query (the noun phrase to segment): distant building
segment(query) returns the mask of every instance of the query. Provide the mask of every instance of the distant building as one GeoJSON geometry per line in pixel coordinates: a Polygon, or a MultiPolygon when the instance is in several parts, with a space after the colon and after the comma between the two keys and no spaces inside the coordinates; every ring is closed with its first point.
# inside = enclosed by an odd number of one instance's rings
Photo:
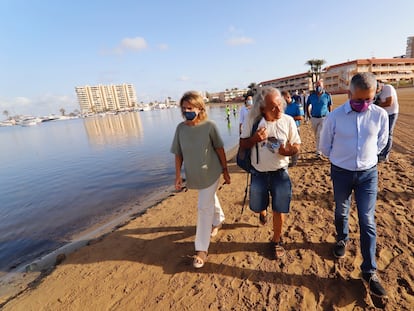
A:
{"type": "Polygon", "coordinates": [[[91,86],[75,87],[75,89],[82,114],[93,113],[97,113],[109,111],[121,111],[133,109],[137,107],[137,100],[135,90],[132,84],[122,84],[120,85],[105,85],[91,86]]]}
{"type": "Polygon", "coordinates": [[[412,36],[407,38],[407,44],[405,57],[408,58],[414,58],[414,36],[412,36]]]}
{"type": "Polygon", "coordinates": [[[289,76],[275,79],[261,82],[257,85],[262,86],[269,86],[277,88],[283,91],[289,91],[291,94],[297,90],[300,92],[304,90],[308,91],[312,89],[312,81],[310,76],[308,72],[304,72],[306,73],[302,73],[289,76]]]}
{"type": "Polygon", "coordinates": [[[322,75],[324,82],[324,86],[330,93],[346,93],[349,87],[350,80],[355,73],[367,72],[371,72],[380,80],[392,83],[398,84],[403,81],[409,84],[413,85],[414,79],[414,58],[402,58],[380,59],[372,58],[370,59],[359,59],[326,67],[322,75]]]}
{"type": "Polygon", "coordinates": [[[243,89],[233,88],[235,89],[228,90],[221,92],[213,93],[209,93],[208,100],[211,102],[227,102],[240,101],[244,101],[244,96],[248,91],[248,89],[243,89]]]}
{"type": "MultiPolygon", "coordinates": [[[[398,84],[403,81],[412,85],[414,84],[414,58],[400,58],[380,59],[373,58],[369,59],[359,59],[325,67],[320,75],[324,82],[324,86],[327,91],[334,94],[345,93],[348,91],[350,80],[355,73],[366,72],[371,72],[375,74],[377,79],[386,81],[392,83],[398,84]]],[[[279,78],[258,83],[259,86],[271,86],[283,90],[293,92],[297,90],[300,91],[304,90],[309,91],[313,90],[312,80],[308,72],[279,78]]]]}

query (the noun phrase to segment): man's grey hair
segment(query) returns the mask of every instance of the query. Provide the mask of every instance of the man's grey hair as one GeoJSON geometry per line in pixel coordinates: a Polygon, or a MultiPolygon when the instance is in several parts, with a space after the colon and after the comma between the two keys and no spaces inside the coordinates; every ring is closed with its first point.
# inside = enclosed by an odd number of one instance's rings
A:
{"type": "Polygon", "coordinates": [[[376,89],[377,85],[377,81],[375,75],[369,72],[361,72],[363,73],[358,73],[352,77],[351,82],[350,80],[350,85],[349,89],[352,94],[356,89],[365,90],[376,89]]]}
{"type": "Polygon", "coordinates": [[[275,94],[280,97],[280,99],[282,102],[283,106],[283,110],[285,109],[286,105],[286,103],[284,99],[281,95],[281,93],[279,89],[273,87],[267,86],[263,87],[261,87],[257,88],[257,91],[253,99],[254,104],[249,113],[249,118],[253,120],[253,121],[257,121],[262,115],[262,113],[261,109],[265,107],[266,105],[265,99],[267,95],[271,94],[275,94]]]}

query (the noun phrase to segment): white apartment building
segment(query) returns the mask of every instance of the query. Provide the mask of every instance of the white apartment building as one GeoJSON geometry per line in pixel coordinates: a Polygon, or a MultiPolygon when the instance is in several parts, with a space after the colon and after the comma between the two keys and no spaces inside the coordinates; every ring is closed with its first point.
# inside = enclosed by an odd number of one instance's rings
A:
{"type": "Polygon", "coordinates": [[[123,84],[119,85],[107,85],[89,86],[75,87],[75,89],[82,114],[106,112],[107,111],[121,111],[134,109],[137,105],[137,100],[135,90],[132,84],[123,84]]]}

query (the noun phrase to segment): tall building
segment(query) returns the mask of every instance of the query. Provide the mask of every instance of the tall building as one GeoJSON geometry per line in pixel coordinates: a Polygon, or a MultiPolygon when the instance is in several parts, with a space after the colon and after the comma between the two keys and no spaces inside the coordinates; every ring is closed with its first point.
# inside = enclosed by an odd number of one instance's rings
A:
{"type": "Polygon", "coordinates": [[[82,114],[95,113],[110,111],[121,111],[134,109],[137,105],[137,100],[135,90],[132,84],[123,84],[119,85],[106,85],[90,86],[74,87],[77,95],[80,108],[82,114]]]}
{"type": "Polygon", "coordinates": [[[414,36],[412,36],[407,38],[407,42],[406,53],[405,57],[408,58],[414,58],[414,36]]]}

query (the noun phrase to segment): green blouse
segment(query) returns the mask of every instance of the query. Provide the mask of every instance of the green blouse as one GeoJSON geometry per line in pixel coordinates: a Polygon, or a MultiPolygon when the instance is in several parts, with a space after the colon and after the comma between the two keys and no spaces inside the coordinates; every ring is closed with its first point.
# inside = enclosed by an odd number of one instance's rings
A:
{"type": "Polygon", "coordinates": [[[179,155],[183,157],[184,170],[186,179],[186,187],[194,189],[203,189],[209,187],[218,179],[222,172],[222,167],[218,156],[215,149],[222,148],[224,144],[215,123],[209,120],[206,120],[194,126],[187,125],[183,122],[178,125],[176,130],[170,151],[174,154],[179,155]]]}

